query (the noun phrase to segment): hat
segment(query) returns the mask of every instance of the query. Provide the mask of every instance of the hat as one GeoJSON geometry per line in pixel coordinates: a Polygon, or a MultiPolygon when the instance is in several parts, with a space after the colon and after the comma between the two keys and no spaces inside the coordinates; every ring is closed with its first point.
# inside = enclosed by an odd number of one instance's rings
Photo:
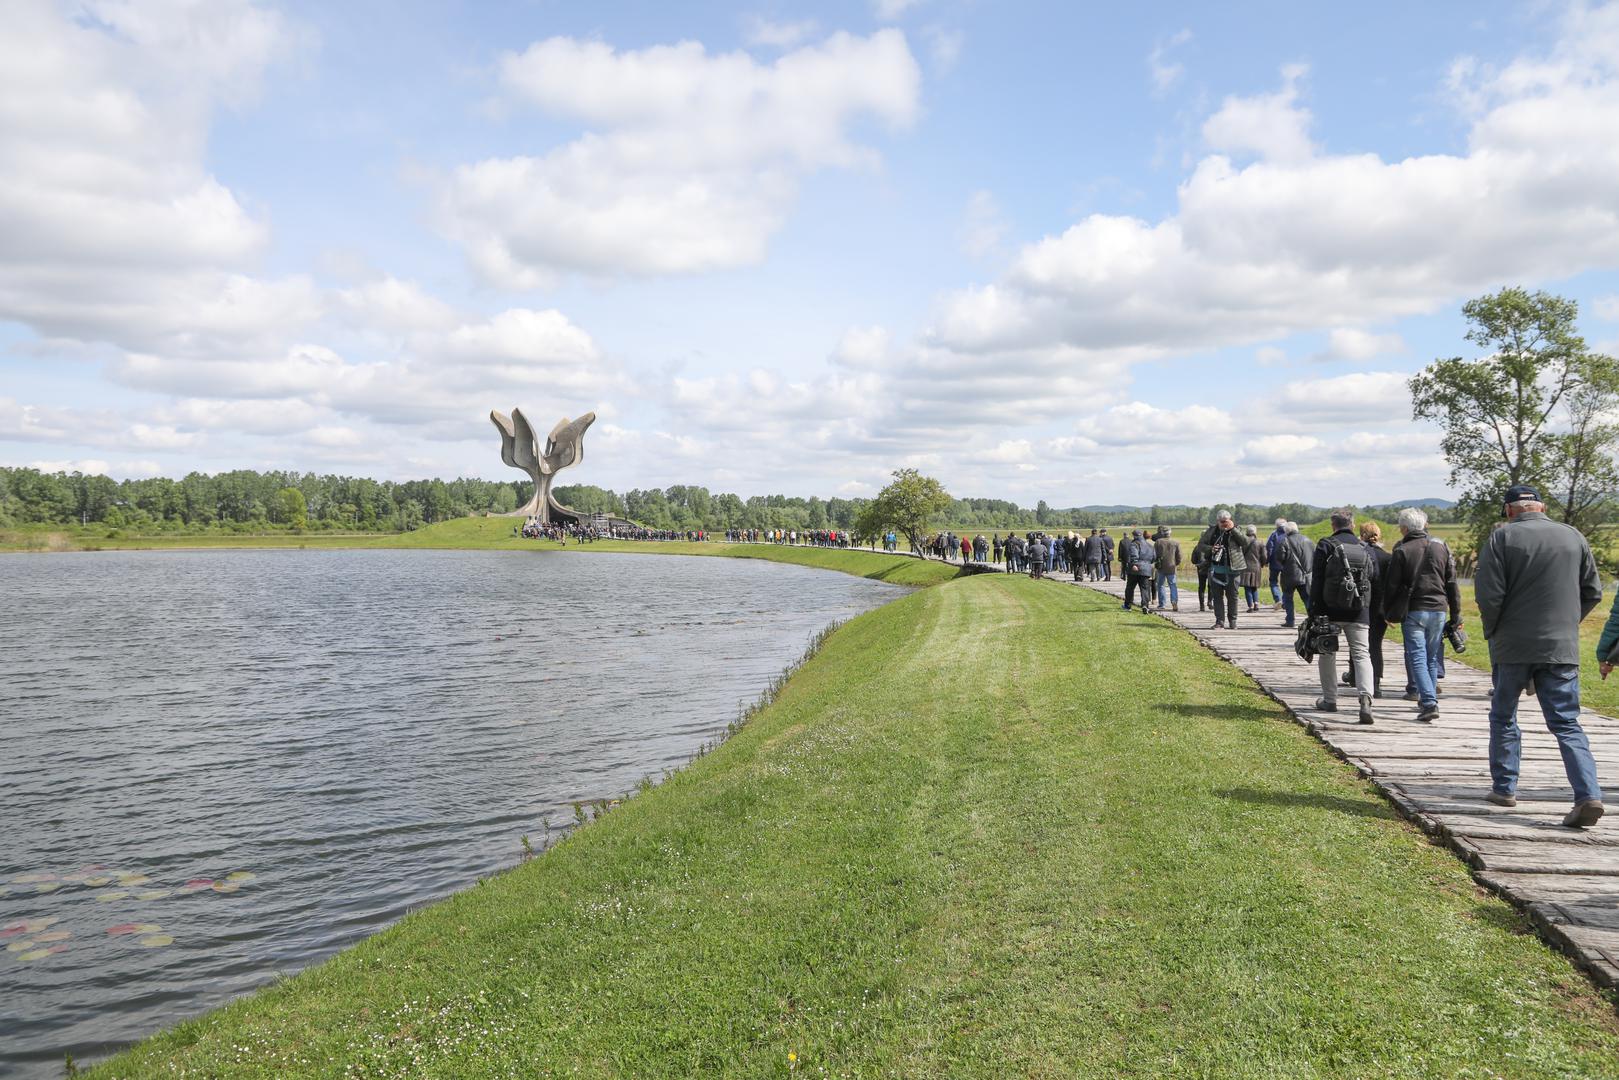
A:
{"type": "Polygon", "coordinates": [[[1541,501],[1539,495],[1532,487],[1525,485],[1513,485],[1507,489],[1504,495],[1504,504],[1508,505],[1525,501],[1532,501],[1537,502],[1541,501]]]}

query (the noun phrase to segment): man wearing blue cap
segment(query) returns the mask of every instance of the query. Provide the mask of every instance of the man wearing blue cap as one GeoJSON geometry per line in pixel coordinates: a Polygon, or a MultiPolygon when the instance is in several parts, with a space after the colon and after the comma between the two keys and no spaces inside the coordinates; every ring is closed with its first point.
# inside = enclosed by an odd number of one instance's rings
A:
{"type": "Polygon", "coordinates": [[[1562,822],[1564,826],[1585,828],[1595,824],[1605,812],[1594,759],[1580,722],[1579,623],[1601,600],[1601,583],[1589,545],[1579,531],[1548,518],[1536,490],[1517,484],[1505,491],[1506,523],[1491,534],[1479,553],[1475,592],[1492,663],[1493,689],[1490,714],[1491,803],[1514,806],[1522,743],[1517,718],[1518,701],[1528,687],[1536,694],[1549,731],[1556,737],[1575,803],[1562,822]]]}

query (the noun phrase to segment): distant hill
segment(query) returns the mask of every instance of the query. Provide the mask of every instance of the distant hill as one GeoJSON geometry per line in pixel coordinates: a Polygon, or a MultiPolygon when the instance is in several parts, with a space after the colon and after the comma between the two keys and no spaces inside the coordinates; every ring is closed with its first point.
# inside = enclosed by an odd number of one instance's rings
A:
{"type": "Polygon", "coordinates": [[[1456,507],[1456,501],[1448,499],[1435,497],[1411,499],[1386,504],[1395,508],[1418,507],[1430,507],[1442,509],[1450,509],[1456,507]]]}
{"type": "MultiPolygon", "coordinates": [[[[1088,505],[1076,508],[1084,512],[1103,513],[1121,513],[1150,512],[1151,507],[1144,507],[1129,505],[1088,505]]],[[[1186,504],[1160,504],[1159,509],[1164,512],[1194,509],[1186,504]]]]}

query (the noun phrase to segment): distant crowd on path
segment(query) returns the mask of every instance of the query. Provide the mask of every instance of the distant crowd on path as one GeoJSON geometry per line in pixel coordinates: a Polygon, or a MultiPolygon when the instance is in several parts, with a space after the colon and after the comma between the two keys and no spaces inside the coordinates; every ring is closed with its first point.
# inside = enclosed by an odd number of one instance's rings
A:
{"type": "MultiPolygon", "coordinates": [[[[1267,571],[1273,609],[1285,609],[1284,626],[1298,629],[1295,647],[1301,657],[1316,660],[1321,689],[1316,710],[1336,713],[1340,684],[1356,692],[1359,724],[1374,724],[1373,700],[1384,696],[1383,638],[1388,626],[1401,628],[1406,675],[1405,699],[1418,702],[1418,721],[1437,720],[1446,641],[1460,652],[1466,645],[1455,560],[1444,542],[1429,535],[1424,511],[1410,507],[1399,512],[1400,541],[1385,550],[1379,525],[1367,521],[1356,530],[1353,511],[1344,508],[1330,514],[1332,533],[1314,544],[1283,518],[1262,543],[1255,527],[1238,528],[1229,512],[1221,510],[1193,549],[1192,561],[1198,572],[1199,610],[1213,606],[1213,629],[1236,630],[1240,588],[1244,613],[1259,612],[1260,576],[1267,571]],[[1349,670],[1338,678],[1338,642],[1347,642],[1349,670]],[[1296,623],[1295,598],[1303,599],[1305,624],[1296,623]]],[[[1515,807],[1521,756],[1520,700],[1533,694],[1558,745],[1575,804],[1562,820],[1565,827],[1593,826],[1605,812],[1590,744],[1580,724],[1579,624],[1600,601],[1603,591],[1590,545],[1579,531],[1549,518],[1535,489],[1517,484],[1503,493],[1504,522],[1491,533],[1479,552],[1474,589],[1491,661],[1489,765],[1492,783],[1488,802],[1515,807]]],[[[1158,607],[1164,607],[1160,566],[1175,566],[1138,533],[1119,545],[1126,578],[1125,611],[1139,588],[1142,610],[1149,610],[1148,575],[1159,581],[1158,607]]],[[[1596,649],[1602,679],[1614,669],[1619,641],[1619,600],[1617,596],[1596,649]]]]}
{"type": "Polygon", "coordinates": [[[563,523],[544,523],[531,516],[513,530],[524,539],[540,539],[560,542],[565,546],[570,540],[576,543],[587,543],[604,540],[706,542],[712,537],[704,530],[685,530],[651,529],[635,526],[620,525],[604,528],[571,522],[563,523]]]}
{"type": "Polygon", "coordinates": [[[791,546],[808,546],[846,548],[854,546],[849,532],[829,529],[813,530],[757,529],[733,529],[725,531],[726,542],[739,543],[769,543],[791,546]]]}

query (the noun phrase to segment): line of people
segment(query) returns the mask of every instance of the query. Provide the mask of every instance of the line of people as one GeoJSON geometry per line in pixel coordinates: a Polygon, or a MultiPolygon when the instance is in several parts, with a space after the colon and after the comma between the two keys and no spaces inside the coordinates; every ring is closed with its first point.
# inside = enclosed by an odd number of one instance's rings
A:
{"type": "MultiPolygon", "coordinates": [[[[1355,526],[1354,512],[1343,508],[1330,514],[1331,534],[1312,544],[1291,521],[1278,520],[1271,536],[1259,544],[1254,527],[1239,530],[1228,511],[1221,511],[1194,549],[1193,561],[1198,570],[1200,611],[1206,583],[1217,629],[1236,630],[1240,586],[1248,612],[1258,611],[1259,573],[1268,567],[1273,606],[1285,607],[1285,626],[1296,626],[1294,598],[1303,597],[1305,620],[1296,643],[1301,656],[1315,655],[1321,689],[1316,710],[1336,713],[1341,686],[1355,693],[1359,724],[1374,724],[1373,699],[1384,696],[1383,638],[1390,625],[1401,629],[1407,684],[1403,697],[1417,702],[1420,723],[1437,721],[1446,642],[1461,652],[1466,644],[1455,559],[1446,544],[1428,533],[1425,512],[1408,507],[1397,516],[1401,539],[1387,550],[1375,521],[1355,526]],[[1347,645],[1348,671],[1338,674],[1339,641],[1347,645]]],[[[1520,700],[1533,695],[1558,746],[1574,801],[1562,824],[1585,829],[1605,813],[1594,758],[1580,722],[1579,624],[1602,598],[1601,582],[1589,544],[1579,531],[1550,519],[1534,488],[1517,484],[1503,493],[1503,521],[1479,550],[1474,591],[1491,659],[1489,766],[1492,782],[1488,802],[1515,807],[1521,756],[1520,700]]],[[[1603,679],[1616,665],[1609,657],[1619,646],[1619,602],[1617,598],[1596,649],[1603,679]]],[[[1133,537],[1127,559],[1126,610],[1149,565],[1133,537]]]]}

